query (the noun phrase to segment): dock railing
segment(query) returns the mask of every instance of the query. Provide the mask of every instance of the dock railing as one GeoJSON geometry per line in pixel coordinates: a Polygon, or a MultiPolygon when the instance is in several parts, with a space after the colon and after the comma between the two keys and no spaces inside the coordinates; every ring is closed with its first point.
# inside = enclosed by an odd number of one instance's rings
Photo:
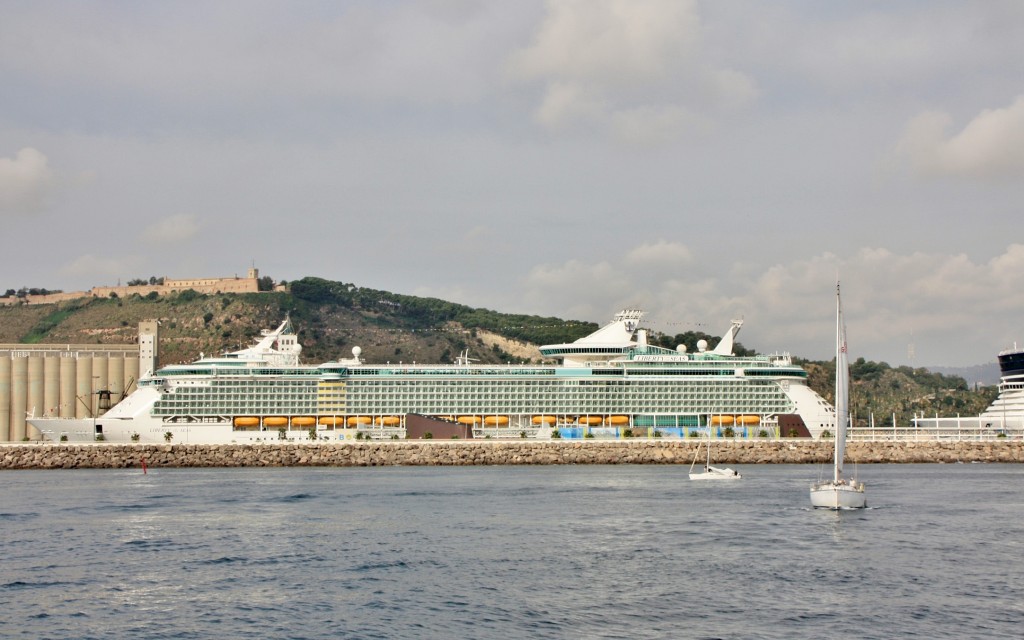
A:
{"type": "Polygon", "coordinates": [[[855,427],[848,430],[848,441],[866,441],[870,442],[889,441],[917,442],[944,441],[984,441],[1019,440],[1024,439],[1024,424],[1002,424],[998,421],[987,420],[976,417],[964,418],[916,419],[908,426],[893,426],[855,427]]]}

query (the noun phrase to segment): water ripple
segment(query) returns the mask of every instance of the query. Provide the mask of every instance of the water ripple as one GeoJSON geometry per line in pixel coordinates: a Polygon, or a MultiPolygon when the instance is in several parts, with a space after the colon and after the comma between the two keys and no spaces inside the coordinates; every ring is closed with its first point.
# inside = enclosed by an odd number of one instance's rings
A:
{"type": "Polygon", "coordinates": [[[742,483],[727,488],[696,486],[686,480],[686,467],[578,467],[162,470],[148,476],[93,470],[7,474],[0,537],[6,548],[2,584],[7,636],[17,638],[206,638],[210,637],[369,638],[730,638],[905,637],[909,638],[1014,637],[1024,620],[1024,587],[1009,555],[1024,535],[1024,504],[1006,480],[1021,477],[1013,465],[862,465],[860,474],[869,484],[873,509],[837,514],[807,508],[808,466],[748,466],[742,483]]]}

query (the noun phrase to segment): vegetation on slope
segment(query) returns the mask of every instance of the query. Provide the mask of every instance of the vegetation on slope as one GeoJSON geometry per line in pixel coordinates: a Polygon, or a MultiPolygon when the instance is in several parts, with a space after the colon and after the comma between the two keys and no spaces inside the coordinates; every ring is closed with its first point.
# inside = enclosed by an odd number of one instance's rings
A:
{"type": "Polygon", "coordinates": [[[466,350],[474,360],[486,363],[523,362],[528,359],[503,350],[495,336],[522,343],[535,344],[572,341],[597,329],[595,324],[534,316],[503,314],[435,299],[400,295],[312,277],[292,283],[293,291],[239,294],[201,294],[191,290],[165,296],[156,295],[83,299],[50,305],[22,305],[0,308],[0,342],[90,344],[135,342],[140,321],[153,318],[160,322],[160,360],[163,364],[193,360],[201,353],[209,354],[246,347],[265,329],[273,328],[289,316],[303,346],[303,360],[310,363],[349,357],[353,347],[360,346],[363,358],[370,362],[451,362],[466,350]]]}
{"type": "Polygon", "coordinates": [[[454,322],[466,329],[485,329],[509,338],[540,345],[574,340],[597,330],[597,325],[593,323],[566,321],[559,318],[506,314],[479,308],[474,308],[434,298],[417,297],[358,287],[351,284],[308,277],[291,283],[291,294],[298,301],[314,305],[334,306],[367,314],[385,324],[399,324],[411,330],[436,331],[454,322]]]}
{"type": "MultiPolygon", "coordinates": [[[[962,377],[934,373],[924,368],[913,368],[908,366],[892,367],[884,362],[875,362],[857,358],[851,365],[851,412],[856,427],[867,427],[873,425],[877,428],[891,427],[895,418],[896,426],[906,426],[915,417],[976,416],[989,406],[997,394],[995,386],[972,391],[962,377]]],[[[835,361],[819,362],[797,360],[809,373],[809,384],[831,403],[834,399],[835,361]]]]}

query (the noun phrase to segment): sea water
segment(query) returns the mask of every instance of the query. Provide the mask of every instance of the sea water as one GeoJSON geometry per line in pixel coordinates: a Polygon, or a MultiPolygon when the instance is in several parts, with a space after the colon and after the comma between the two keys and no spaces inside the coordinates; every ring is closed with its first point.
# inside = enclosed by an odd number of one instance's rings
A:
{"type": "Polygon", "coordinates": [[[206,469],[22,471],[0,473],[0,636],[7,638],[864,638],[1017,638],[1024,635],[1024,465],[870,465],[858,471],[868,490],[869,509],[837,513],[809,508],[808,488],[822,470],[813,466],[747,465],[739,482],[689,482],[686,466],[583,466],[206,469]]]}

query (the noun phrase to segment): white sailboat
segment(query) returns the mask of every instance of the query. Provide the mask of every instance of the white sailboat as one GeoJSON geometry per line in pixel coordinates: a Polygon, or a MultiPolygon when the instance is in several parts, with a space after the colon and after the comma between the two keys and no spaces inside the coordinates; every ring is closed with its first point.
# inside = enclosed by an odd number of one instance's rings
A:
{"type": "Polygon", "coordinates": [[[694,472],[694,468],[699,454],[700,445],[699,444],[690,468],[689,477],[690,480],[729,480],[741,479],[742,477],[738,472],[730,468],[722,468],[711,466],[711,433],[709,428],[708,435],[707,458],[702,471],[694,472]]]}
{"type": "Polygon", "coordinates": [[[814,483],[809,490],[812,506],[816,508],[841,509],[856,509],[866,507],[866,497],[864,484],[853,479],[844,479],[843,474],[843,462],[845,450],[847,425],[849,421],[849,369],[846,339],[841,306],[839,286],[837,281],[836,293],[837,297],[836,354],[836,377],[835,400],[836,425],[833,476],[831,480],[814,483]]]}

